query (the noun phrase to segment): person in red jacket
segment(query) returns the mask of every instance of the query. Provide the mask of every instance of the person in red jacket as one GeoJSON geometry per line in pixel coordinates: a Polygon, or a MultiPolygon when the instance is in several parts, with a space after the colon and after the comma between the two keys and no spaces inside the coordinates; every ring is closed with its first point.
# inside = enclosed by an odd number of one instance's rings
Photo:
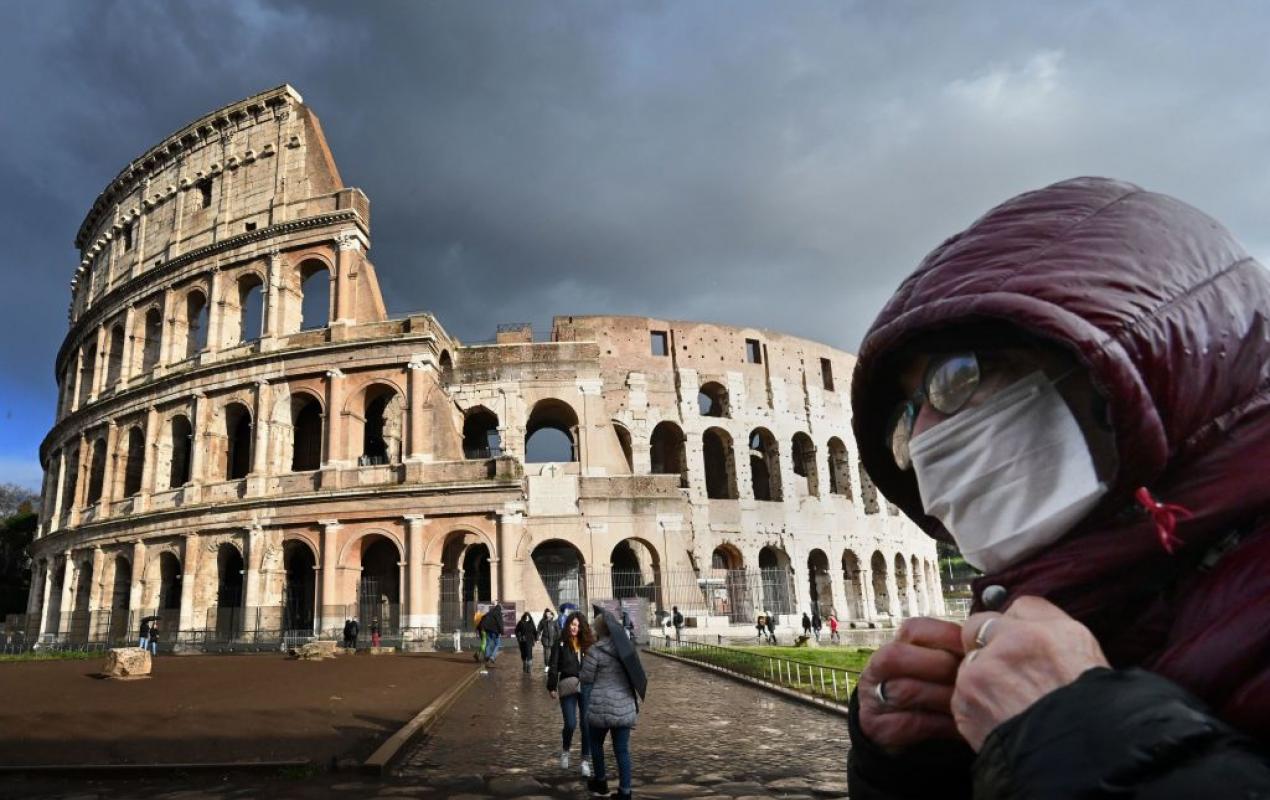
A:
{"type": "Polygon", "coordinates": [[[1270,442],[1270,275],[1214,220],[1180,201],[1114,180],[1080,177],[1008,200],[932,251],[888,302],[864,339],[852,382],[853,426],[864,467],[882,493],[935,538],[955,541],[967,561],[985,574],[974,583],[974,612],[963,626],[936,619],[912,619],[869,661],[851,701],[848,775],[852,800],[876,797],[1250,797],[1270,794],[1270,442]]]}

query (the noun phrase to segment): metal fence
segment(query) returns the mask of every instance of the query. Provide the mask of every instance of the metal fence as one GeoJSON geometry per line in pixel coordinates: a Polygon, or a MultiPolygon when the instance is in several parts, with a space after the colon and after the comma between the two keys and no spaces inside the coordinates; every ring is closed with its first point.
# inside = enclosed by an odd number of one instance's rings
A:
{"type": "Polygon", "coordinates": [[[855,671],[775,656],[769,656],[697,641],[678,641],[658,636],[650,639],[649,648],[655,651],[668,652],[679,657],[713,666],[724,671],[795,691],[845,706],[849,699],[853,682],[859,678],[859,673],[855,671]]]}

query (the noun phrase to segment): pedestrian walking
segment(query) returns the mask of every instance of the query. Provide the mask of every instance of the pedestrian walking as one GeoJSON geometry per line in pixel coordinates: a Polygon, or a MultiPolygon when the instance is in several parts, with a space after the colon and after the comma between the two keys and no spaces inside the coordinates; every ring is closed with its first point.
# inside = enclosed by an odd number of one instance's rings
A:
{"type": "Polygon", "coordinates": [[[817,608],[812,611],[811,626],[815,638],[818,643],[820,641],[823,624],[817,608]]]}
{"type": "Polygon", "coordinates": [[[556,624],[554,612],[549,608],[545,610],[537,628],[538,634],[538,639],[542,646],[543,652],[544,672],[550,672],[550,657],[555,644],[561,638],[561,627],[556,624]]]}
{"type": "Polygon", "coordinates": [[[478,608],[473,617],[473,626],[479,636],[476,648],[473,654],[474,661],[479,662],[483,660],[486,646],[486,635],[481,622],[485,613],[478,608]]]}
{"type": "Polygon", "coordinates": [[[151,623],[155,622],[160,618],[156,616],[146,616],[141,619],[139,635],[139,647],[147,650],[151,628],[151,623]]]}
{"type": "Polygon", "coordinates": [[[834,612],[831,612],[828,619],[828,624],[830,631],[831,643],[838,644],[840,643],[839,627],[839,622],[834,612]]]}
{"type": "Polygon", "coordinates": [[[802,613],[802,628],[804,637],[809,638],[811,637],[812,629],[812,623],[809,615],[805,612],[802,613]]]}
{"type": "Polygon", "coordinates": [[[675,632],[675,638],[676,642],[681,641],[681,632],[684,625],[684,618],[676,606],[672,606],[672,622],[675,632]]]}
{"type": "Polygon", "coordinates": [[[355,616],[351,620],[350,632],[351,636],[350,641],[350,648],[356,649],[358,645],[358,641],[360,633],[360,624],[355,616]]]}
{"type": "Polygon", "coordinates": [[[485,636],[485,646],[483,656],[486,667],[492,667],[498,655],[503,622],[503,608],[496,599],[493,605],[483,616],[479,625],[485,636]]]}
{"type": "Polygon", "coordinates": [[[515,630],[515,634],[522,659],[523,671],[528,674],[531,670],[533,647],[538,635],[537,629],[529,612],[524,612],[515,630]]]}
{"type": "Polygon", "coordinates": [[[768,633],[768,639],[770,644],[774,645],[777,643],[775,631],[775,616],[769,611],[766,615],[766,626],[768,633]]]}
{"type": "Polygon", "coordinates": [[[588,786],[593,796],[609,797],[603,748],[604,740],[611,735],[614,755],[617,764],[619,779],[617,798],[627,800],[631,797],[633,768],[630,750],[630,737],[638,715],[638,702],[636,692],[617,654],[605,617],[602,613],[594,619],[593,630],[596,640],[583,660],[580,674],[581,684],[590,686],[586,722],[590,729],[590,745],[594,774],[588,786]]]}
{"type": "Polygon", "coordinates": [[[354,641],[352,623],[351,619],[346,618],[343,628],[343,647],[346,649],[352,649],[354,646],[354,641]]]}
{"type": "Polygon", "coordinates": [[[629,637],[633,641],[635,641],[635,625],[633,621],[630,617],[627,611],[624,608],[621,613],[621,622],[629,637]]]}
{"type": "Polygon", "coordinates": [[[570,765],[570,753],[573,736],[581,721],[581,752],[580,769],[583,776],[588,778],[592,776],[590,757],[590,731],[585,722],[587,709],[586,698],[583,694],[579,676],[584,656],[595,641],[590,627],[581,613],[575,611],[567,616],[564,629],[553,645],[548,665],[547,687],[553,697],[559,701],[563,722],[560,761],[561,769],[568,769],[570,765]]]}
{"type": "Polygon", "coordinates": [[[764,639],[766,631],[766,617],[760,613],[756,619],[756,633],[757,631],[756,639],[760,640],[764,639]]]}
{"type": "Polygon", "coordinates": [[[370,628],[372,647],[378,649],[381,645],[381,627],[378,619],[373,619],[370,628]]]}

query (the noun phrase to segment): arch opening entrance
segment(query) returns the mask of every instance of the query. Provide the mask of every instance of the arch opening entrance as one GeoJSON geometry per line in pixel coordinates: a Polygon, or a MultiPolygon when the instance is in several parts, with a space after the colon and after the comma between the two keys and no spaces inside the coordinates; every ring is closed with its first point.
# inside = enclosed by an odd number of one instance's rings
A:
{"type": "Polygon", "coordinates": [[[662,421],[654,428],[650,438],[650,465],[652,474],[674,474],[680,476],[680,488],[687,488],[688,480],[685,437],[678,425],[669,421],[662,421]]]}
{"type": "Polygon", "coordinates": [[[779,452],[775,437],[766,428],[757,428],[750,434],[749,445],[749,455],[754,497],[757,501],[779,502],[783,499],[780,479],[779,452]]]}
{"type": "Polygon", "coordinates": [[[364,422],[362,440],[362,454],[359,460],[359,466],[397,464],[401,462],[403,419],[403,402],[399,393],[389,386],[375,385],[365,391],[364,422]]]}
{"type": "Polygon", "coordinates": [[[806,496],[819,497],[819,481],[815,447],[811,439],[807,434],[799,432],[792,438],[791,451],[795,476],[803,478],[801,489],[806,496]]]}
{"type": "Polygon", "coordinates": [[[213,617],[209,622],[208,629],[215,632],[216,640],[227,641],[236,638],[242,633],[243,609],[244,562],[242,555],[232,543],[224,542],[217,548],[217,579],[215,604],[210,613],[213,617]]]}
{"type": "Polygon", "coordinates": [[[587,609],[587,591],[584,559],[580,551],[570,543],[560,540],[549,540],[535,547],[531,555],[537,574],[542,583],[552,609],[558,611],[564,604],[573,604],[582,609],[587,609]]]}
{"type": "Polygon", "coordinates": [[[846,614],[850,620],[861,620],[867,618],[864,589],[861,579],[861,567],[859,559],[855,553],[850,550],[845,550],[842,557],[842,565],[844,585],[844,594],[847,604],[846,614]]]}
{"type": "Polygon", "coordinates": [[[312,550],[302,542],[290,540],[283,543],[283,559],[285,574],[283,592],[283,630],[289,632],[306,633],[314,631],[315,611],[315,575],[316,561],[312,550]]]}
{"type": "Polygon", "coordinates": [[[123,484],[122,497],[130,497],[139,493],[141,489],[144,468],[145,448],[145,437],[140,427],[135,426],[129,429],[126,460],[123,472],[123,484]]]}
{"type": "Polygon", "coordinates": [[[708,499],[734,499],[738,498],[735,463],[733,455],[732,437],[721,428],[710,428],[704,432],[702,441],[707,495],[708,499]]]}
{"type": "Polygon", "coordinates": [[[233,480],[246,477],[251,470],[252,432],[253,427],[251,413],[246,406],[239,403],[231,403],[224,409],[224,431],[226,446],[224,457],[225,461],[225,480],[233,480]]]}
{"type": "Polygon", "coordinates": [[[468,459],[486,459],[502,456],[501,438],[498,418],[493,412],[483,407],[477,407],[466,412],[464,417],[463,436],[464,457],[468,459]]]}
{"type": "Polygon", "coordinates": [[[299,329],[306,330],[328,327],[330,312],[330,273],[325,264],[316,260],[310,260],[302,263],[299,268],[300,296],[301,294],[299,329]]]}
{"type": "Polygon", "coordinates": [[[810,596],[812,611],[818,615],[822,620],[827,618],[833,609],[832,580],[829,574],[829,564],[827,555],[821,549],[814,549],[809,553],[807,564],[810,596]]]}
{"type": "Polygon", "coordinates": [[[361,572],[358,588],[358,620],[363,631],[369,632],[370,626],[378,621],[382,636],[394,636],[399,630],[401,557],[396,544],[384,536],[372,535],[363,538],[361,554],[361,572]]]}
{"type": "Polygon", "coordinates": [[[87,641],[89,637],[90,617],[90,600],[94,576],[91,562],[84,562],[75,571],[75,587],[73,604],[67,629],[68,638],[73,641],[80,642],[87,641]]]}
{"type": "Polygon", "coordinates": [[[170,552],[165,552],[159,555],[159,583],[156,604],[156,611],[160,624],[160,642],[173,641],[178,633],[180,616],[182,593],[182,583],[181,564],[176,555],[170,552]]]}
{"type": "Polygon", "coordinates": [[[792,573],[788,556],[784,549],[768,545],[759,551],[759,566],[761,582],[761,598],[764,612],[779,615],[783,614],[787,615],[795,613],[794,593],[792,581],[792,573]]]}
{"type": "Polygon", "coordinates": [[[753,622],[758,614],[744,565],[743,556],[737,548],[728,543],[714,549],[711,556],[711,569],[707,581],[711,613],[718,616],[727,616],[732,623],[744,623],[753,622]]]}
{"type": "Polygon", "coordinates": [[[901,554],[897,554],[894,561],[897,597],[902,615],[906,617],[913,616],[913,599],[912,588],[909,581],[908,571],[906,561],[901,554]]]}
{"type": "Polygon", "coordinates": [[[169,427],[169,439],[168,446],[170,450],[169,488],[173,489],[180,488],[191,481],[191,452],[193,431],[189,419],[181,415],[177,415],[171,419],[169,427]]]}
{"type": "Polygon", "coordinates": [[[889,615],[891,611],[891,606],[887,588],[887,575],[888,571],[886,559],[879,551],[875,551],[870,560],[872,575],[874,595],[875,612],[880,615],[889,615]]]}
{"type": "Polygon", "coordinates": [[[110,616],[108,631],[109,640],[113,643],[128,642],[131,634],[128,613],[130,605],[132,574],[132,565],[124,555],[117,555],[114,560],[113,579],[112,588],[109,602],[110,616]]]}
{"type": "Polygon", "coordinates": [[[533,408],[526,427],[525,457],[526,463],[574,462],[579,460],[578,433],[578,418],[572,407],[558,399],[546,399],[538,402],[533,408]]]}
{"type": "Polygon", "coordinates": [[[295,472],[319,469],[321,464],[323,426],[321,403],[315,398],[306,394],[296,394],[291,397],[292,423],[292,452],[291,471],[295,472]]]}
{"type": "Polygon", "coordinates": [[[828,459],[827,463],[830,488],[830,493],[844,496],[848,500],[852,499],[852,493],[849,469],[849,460],[846,448],[842,440],[833,436],[827,443],[828,459]]]}
{"type": "Polygon", "coordinates": [[[615,546],[610,555],[612,596],[616,599],[642,598],[648,601],[650,609],[663,610],[662,591],[659,559],[655,550],[646,543],[638,539],[624,539],[615,546]]]}
{"type": "Polygon", "coordinates": [[[441,629],[446,631],[471,630],[478,604],[489,604],[493,599],[493,591],[490,548],[478,534],[468,531],[457,531],[450,534],[443,549],[440,594],[441,601],[440,620],[441,629]]]}

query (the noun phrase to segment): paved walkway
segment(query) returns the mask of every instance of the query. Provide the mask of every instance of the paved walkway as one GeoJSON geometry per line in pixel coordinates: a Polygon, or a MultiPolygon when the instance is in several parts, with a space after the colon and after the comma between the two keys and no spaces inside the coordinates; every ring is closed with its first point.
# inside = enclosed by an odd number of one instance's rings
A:
{"type": "MultiPolygon", "coordinates": [[[[845,797],[845,763],[848,744],[845,719],[696,668],[650,655],[643,655],[651,685],[632,739],[636,798],[845,797]]],[[[558,703],[547,694],[540,661],[533,675],[524,675],[514,653],[504,653],[497,668],[479,681],[450,710],[439,727],[405,753],[398,771],[402,784],[428,785],[455,798],[518,797],[585,798],[585,785],[577,771],[580,737],[575,735],[572,771],[560,770],[558,759],[561,719],[558,703]]],[[[611,746],[605,748],[611,788],[617,788],[611,746]]]]}

